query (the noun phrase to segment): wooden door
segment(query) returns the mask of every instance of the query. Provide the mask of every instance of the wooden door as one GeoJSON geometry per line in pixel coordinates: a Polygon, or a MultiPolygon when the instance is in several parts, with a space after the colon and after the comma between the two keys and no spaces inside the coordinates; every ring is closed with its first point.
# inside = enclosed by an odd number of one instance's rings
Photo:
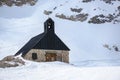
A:
{"type": "Polygon", "coordinates": [[[54,53],[46,53],[46,61],[56,61],[56,54],[54,53]]]}

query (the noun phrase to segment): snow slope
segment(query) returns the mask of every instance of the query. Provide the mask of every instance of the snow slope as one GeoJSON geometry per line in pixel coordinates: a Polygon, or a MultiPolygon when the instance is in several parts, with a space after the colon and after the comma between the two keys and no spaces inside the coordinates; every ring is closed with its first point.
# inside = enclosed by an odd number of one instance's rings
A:
{"type": "Polygon", "coordinates": [[[52,62],[48,63],[50,62],[43,63],[27,62],[25,66],[22,66],[14,68],[6,68],[4,69],[0,68],[0,80],[120,80],[120,75],[119,77],[120,71],[120,67],[79,67],[63,63],[59,62],[52,62]]]}
{"type": "MultiPolygon", "coordinates": [[[[56,33],[65,43],[71,49],[70,54],[70,62],[72,63],[76,62],[80,63],[82,61],[103,61],[103,63],[108,61],[118,63],[120,59],[120,52],[114,50],[113,46],[117,46],[120,50],[120,36],[119,38],[120,30],[119,23],[117,24],[113,24],[113,22],[109,23],[101,24],[90,24],[86,21],[95,15],[97,15],[102,14],[107,15],[111,13],[114,13],[119,5],[120,2],[116,1],[115,1],[113,5],[110,5],[98,0],[93,1],[95,2],[84,3],[80,2],[83,0],[74,0],[59,0],[61,1],[55,0],[39,0],[37,4],[33,7],[24,6],[19,8],[15,7],[7,8],[9,7],[0,7],[0,11],[2,12],[0,15],[0,59],[7,55],[14,54],[31,38],[36,35],[43,32],[43,24],[45,20],[49,17],[53,17],[52,18],[55,22],[55,29],[56,33]],[[64,14],[68,16],[78,14],[70,11],[70,8],[83,8],[82,13],[89,13],[88,19],[87,20],[83,22],[75,21],[71,21],[55,17],[56,14],[64,14]],[[48,16],[44,14],[44,10],[54,11],[53,12],[52,14],[48,16]],[[106,44],[108,44],[111,49],[111,50],[108,49],[102,46],[106,44]],[[56,7],[57,7],[56,10],[52,10],[56,7]],[[96,9],[96,11],[93,10],[96,9]]],[[[116,15],[118,12],[117,10],[116,15]]]]}
{"type": "MultiPolygon", "coordinates": [[[[23,66],[21,66],[13,68],[0,68],[0,80],[120,80],[120,52],[115,50],[113,46],[117,46],[120,51],[120,36],[119,38],[120,30],[119,23],[113,25],[113,21],[109,23],[99,24],[90,24],[89,25],[88,20],[96,15],[102,14],[107,15],[115,13],[116,16],[119,12],[117,9],[120,3],[118,0],[114,1],[113,0],[114,5],[108,4],[107,4],[101,0],[95,0],[91,2],[86,3],[82,3],[82,0],[38,0],[38,3],[33,7],[27,6],[23,6],[19,8],[14,6],[15,7],[0,7],[0,59],[8,55],[12,55],[16,53],[30,38],[43,32],[44,26],[43,24],[45,20],[49,17],[51,17],[55,22],[55,29],[56,33],[65,43],[71,49],[70,54],[70,64],[63,63],[59,62],[50,62],[40,63],[28,61],[24,61],[27,63],[23,66]],[[72,21],[55,17],[56,14],[63,14],[67,16],[75,15],[79,14],[75,12],[71,12],[70,8],[77,8],[77,9],[81,8],[83,9],[81,13],[88,13],[89,15],[86,21],[82,22],[78,21],[72,21]],[[52,11],[52,14],[48,16],[44,14],[44,10],[51,11],[52,11]],[[110,46],[107,48],[102,46],[106,44],[110,46]],[[56,9],[54,8],[57,7],[56,9]]],[[[120,17],[114,19],[119,20],[120,20],[120,17]]]]}

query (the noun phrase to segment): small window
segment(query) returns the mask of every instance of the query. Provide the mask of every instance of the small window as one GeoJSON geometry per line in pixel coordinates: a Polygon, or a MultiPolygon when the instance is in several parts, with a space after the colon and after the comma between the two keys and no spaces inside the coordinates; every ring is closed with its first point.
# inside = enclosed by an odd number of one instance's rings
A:
{"type": "Polygon", "coordinates": [[[37,53],[32,53],[32,59],[35,60],[37,59],[37,53]]]}

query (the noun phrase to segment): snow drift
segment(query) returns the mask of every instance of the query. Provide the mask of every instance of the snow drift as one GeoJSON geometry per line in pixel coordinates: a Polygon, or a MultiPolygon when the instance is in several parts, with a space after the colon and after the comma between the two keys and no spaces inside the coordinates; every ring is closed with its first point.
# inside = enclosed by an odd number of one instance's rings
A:
{"type": "Polygon", "coordinates": [[[120,78],[119,73],[120,75],[120,67],[79,67],[63,63],[59,62],[51,62],[41,63],[31,62],[27,62],[26,65],[14,68],[9,68],[1,69],[0,67],[0,80],[22,80],[20,79],[25,80],[34,80],[32,79],[39,80],[105,80],[103,79],[108,80],[119,80],[120,78]]]}

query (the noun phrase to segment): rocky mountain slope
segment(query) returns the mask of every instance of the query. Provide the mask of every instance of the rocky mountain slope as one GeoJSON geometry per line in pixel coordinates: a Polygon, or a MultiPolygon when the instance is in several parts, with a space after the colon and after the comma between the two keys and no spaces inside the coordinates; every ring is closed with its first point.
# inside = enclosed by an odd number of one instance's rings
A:
{"type": "Polygon", "coordinates": [[[49,11],[50,10],[45,10],[44,13],[45,15],[49,15],[55,12],[55,16],[59,18],[73,21],[79,21],[81,22],[88,21],[86,22],[96,24],[109,23],[111,22],[115,24],[117,23],[120,23],[120,5],[117,4],[116,6],[116,3],[120,3],[120,0],[113,0],[115,1],[111,0],[79,0],[74,2],[72,1],[65,1],[64,3],[54,7],[53,10],[49,11]],[[71,15],[66,15],[65,13],[67,12],[61,11],[64,13],[54,11],[58,9],[64,10],[63,8],[66,7],[67,4],[68,6],[69,4],[72,5],[71,7],[69,6],[68,10],[67,8],[66,11],[69,13],[71,13],[71,15]],[[84,7],[80,5],[88,5],[88,7],[93,7],[91,8],[87,8],[88,9],[90,10],[86,11],[85,10],[87,9],[84,7]],[[109,13],[109,9],[114,9],[114,11],[110,12],[109,13]],[[92,16],[90,16],[94,13],[98,13],[96,14],[92,16]],[[101,5],[107,6],[105,7],[101,7],[101,5]],[[96,5],[94,4],[97,3],[96,5]],[[74,7],[73,5],[74,3],[74,7]],[[88,12],[89,11],[91,12],[88,12]]]}
{"type": "Polygon", "coordinates": [[[32,7],[30,6],[23,6],[19,8],[15,6],[11,7],[5,7],[7,6],[0,7],[0,13],[1,11],[0,18],[0,56],[1,60],[4,56],[11,54],[15,54],[28,40],[34,36],[43,32],[43,24],[45,20],[49,17],[51,17],[55,22],[55,31],[58,36],[66,43],[71,50],[70,53],[70,62],[78,61],[76,62],[87,60],[111,60],[115,61],[120,59],[120,40],[119,36],[120,32],[120,26],[119,28],[120,22],[120,0],[68,0],[43,0],[39,0],[36,5],[32,7]]]}

